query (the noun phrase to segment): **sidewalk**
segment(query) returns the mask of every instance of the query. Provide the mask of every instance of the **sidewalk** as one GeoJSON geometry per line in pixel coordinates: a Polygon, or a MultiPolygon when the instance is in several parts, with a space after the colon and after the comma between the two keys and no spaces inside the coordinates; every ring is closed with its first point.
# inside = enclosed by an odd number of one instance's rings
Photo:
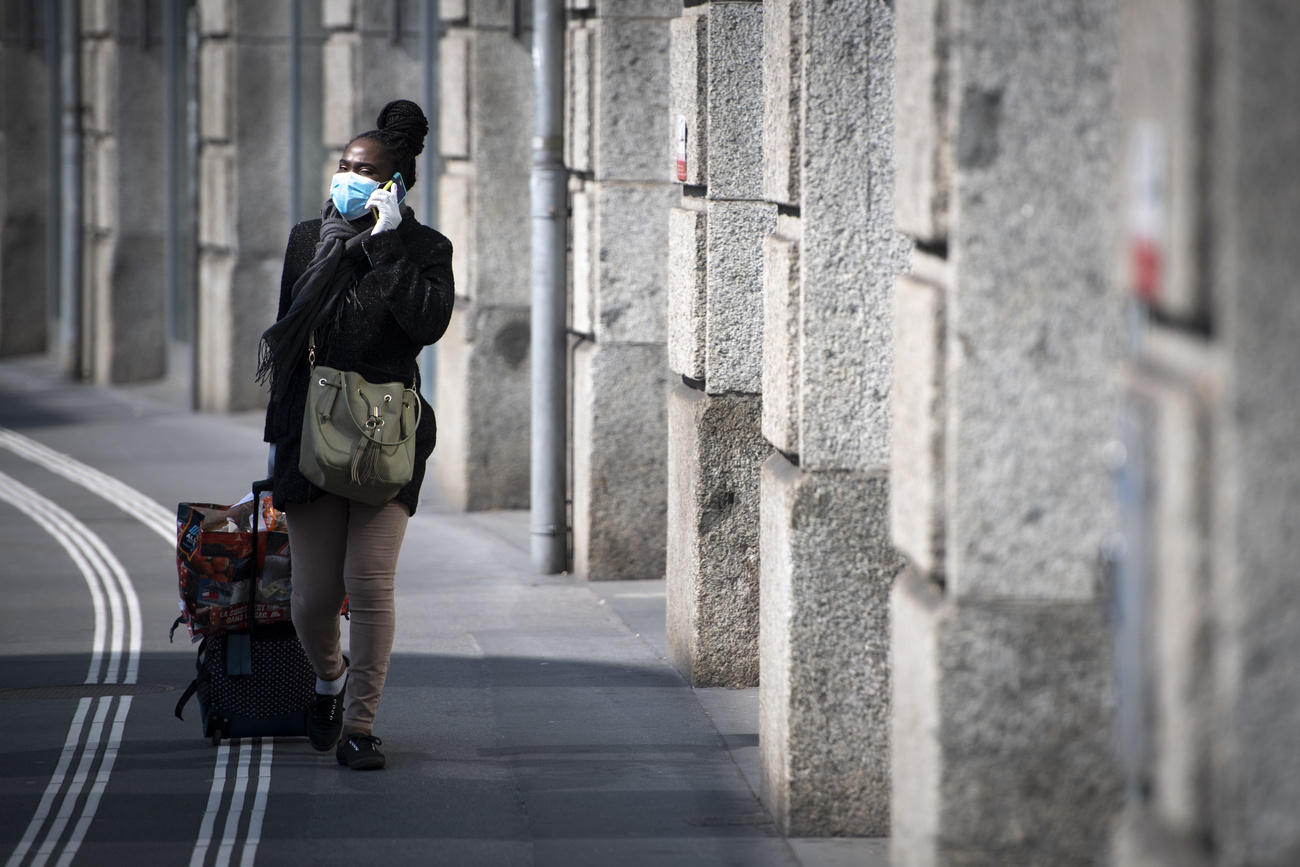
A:
{"type": "MultiPolygon", "coordinates": [[[[408,530],[398,571],[398,628],[390,678],[377,726],[391,765],[383,775],[349,775],[294,739],[276,743],[267,832],[256,854],[263,863],[339,863],[350,844],[370,860],[415,863],[477,864],[864,865],[888,865],[888,841],[783,839],[758,801],[758,690],[692,690],[666,660],[663,581],[593,583],[532,573],[526,512],[458,513],[440,500],[431,480],[408,530]],[[339,839],[336,810],[358,823],[371,822],[363,840],[339,839]]],[[[111,390],[62,383],[44,359],[0,363],[0,423],[115,476],[170,507],[179,499],[233,498],[264,457],[260,414],[196,415],[183,410],[184,390],[174,383],[111,390]]],[[[178,685],[192,659],[188,647],[165,644],[165,612],[174,610],[174,582],[166,578],[155,541],[129,544],[123,558],[140,586],[147,624],[142,677],[178,685]]],[[[153,717],[175,697],[137,698],[119,762],[125,774],[142,755],[167,750],[175,763],[133,783],[178,810],[167,776],[205,757],[193,725],[153,717]]],[[[6,804],[26,821],[33,806],[6,791],[6,804]]],[[[70,653],[66,643],[39,647],[53,658],[70,653]]],[[[76,507],[103,512],[105,506],[77,501],[76,507]]],[[[84,845],[94,852],[96,824],[84,845]]],[[[76,499],[52,482],[49,490],[76,499]]],[[[104,811],[116,795],[110,783],[104,811]]]]}

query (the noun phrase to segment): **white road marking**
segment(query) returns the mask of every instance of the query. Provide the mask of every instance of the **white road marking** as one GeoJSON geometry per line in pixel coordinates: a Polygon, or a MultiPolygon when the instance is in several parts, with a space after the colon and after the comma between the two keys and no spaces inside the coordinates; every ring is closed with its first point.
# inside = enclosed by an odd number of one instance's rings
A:
{"type": "Polygon", "coordinates": [[[239,867],[253,867],[266,810],[266,805],[270,787],[273,745],[273,739],[262,739],[256,793],[250,815],[248,832],[239,867]]]}
{"type": "Polygon", "coordinates": [[[224,803],[223,798],[227,766],[230,752],[230,745],[223,743],[218,748],[207,806],[189,863],[191,867],[203,867],[211,840],[216,821],[222,811],[224,803]]]}
{"type": "Polygon", "coordinates": [[[6,863],[7,867],[17,867],[35,842],[38,834],[50,813],[55,799],[62,787],[68,770],[79,749],[85,724],[92,699],[84,696],[79,701],[63,748],[58,762],[35,813],[26,830],[19,844],[6,863]]]}
{"type": "MultiPolygon", "coordinates": [[[[11,503],[54,537],[78,566],[90,593],[94,618],[91,659],[86,683],[137,683],[142,627],[138,597],[127,572],[101,539],[68,511],[0,472],[0,498],[11,503]]],[[[81,738],[92,699],[83,698],[78,705],[60,761],[22,841],[7,862],[7,867],[17,867],[39,841],[32,865],[43,864],[53,855],[86,783],[103,738],[110,697],[100,698],[88,736],[81,738]],[[68,768],[80,749],[81,758],[70,787],[63,795],[53,824],[41,840],[37,839],[64,784],[68,768]]],[[[133,517],[174,547],[176,539],[175,513],[116,478],[9,429],[0,427],[0,447],[82,486],[133,517]]],[[[118,754],[131,699],[124,696],[118,705],[97,774],[58,864],[71,863],[90,826],[118,754]]],[[[215,823],[226,806],[224,795],[229,746],[222,744],[217,751],[208,803],[191,858],[191,866],[200,867],[206,859],[215,823]]],[[[240,863],[251,867],[258,846],[271,778],[272,749],[270,740],[262,744],[250,815],[249,833],[245,836],[240,863]]],[[[249,747],[239,744],[243,780],[232,794],[221,849],[225,850],[223,864],[228,864],[238,843],[238,826],[248,791],[249,747]]]]}

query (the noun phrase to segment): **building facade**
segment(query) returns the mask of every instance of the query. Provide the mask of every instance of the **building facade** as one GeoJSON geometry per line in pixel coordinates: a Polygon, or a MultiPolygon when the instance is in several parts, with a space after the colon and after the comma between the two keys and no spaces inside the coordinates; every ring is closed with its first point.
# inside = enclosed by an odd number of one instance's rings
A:
{"type": "MultiPolygon", "coordinates": [[[[585,580],[664,579],[670,657],[692,685],[758,688],[762,799],[784,834],[889,836],[895,865],[1292,865],[1300,858],[1300,694],[1289,666],[1300,650],[1300,605],[1289,548],[1300,501],[1300,401],[1296,397],[1300,201],[1300,125],[1284,107],[1300,80],[1300,15],[1284,3],[1046,0],[566,0],[565,160],[569,184],[569,525],[572,571],[585,580]]],[[[182,369],[199,410],[251,409],[263,399],[252,379],[257,334],[273,314],[286,231],[319,209],[337,151],[393,97],[416,98],[433,124],[412,204],[454,242],[458,301],[452,327],[423,371],[442,426],[433,475],[446,498],[465,510],[528,506],[530,140],[532,133],[532,4],[526,0],[86,1],[1,6],[0,354],[54,353],[78,378],[134,382],[182,369]]]]}

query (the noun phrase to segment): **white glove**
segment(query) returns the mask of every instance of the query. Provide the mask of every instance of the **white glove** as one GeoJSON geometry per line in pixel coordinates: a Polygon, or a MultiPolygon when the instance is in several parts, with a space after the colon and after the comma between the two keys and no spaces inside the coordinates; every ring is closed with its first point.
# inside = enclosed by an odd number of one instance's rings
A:
{"type": "Polygon", "coordinates": [[[367,201],[367,208],[377,209],[378,214],[376,223],[372,230],[371,235],[396,228],[402,220],[396,190],[380,188],[374,191],[367,201]]]}

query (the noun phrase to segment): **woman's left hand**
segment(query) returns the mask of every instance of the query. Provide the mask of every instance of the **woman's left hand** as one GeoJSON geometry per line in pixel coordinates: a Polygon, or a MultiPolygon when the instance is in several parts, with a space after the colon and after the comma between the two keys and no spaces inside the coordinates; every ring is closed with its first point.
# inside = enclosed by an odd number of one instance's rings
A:
{"type": "Polygon", "coordinates": [[[367,200],[367,207],[376,209],[378,213],[376,223],[372,231],[372,235],[395,228],[401,223],[402,219],[396,190],[380,188],[374,191],[367,200]]]}

